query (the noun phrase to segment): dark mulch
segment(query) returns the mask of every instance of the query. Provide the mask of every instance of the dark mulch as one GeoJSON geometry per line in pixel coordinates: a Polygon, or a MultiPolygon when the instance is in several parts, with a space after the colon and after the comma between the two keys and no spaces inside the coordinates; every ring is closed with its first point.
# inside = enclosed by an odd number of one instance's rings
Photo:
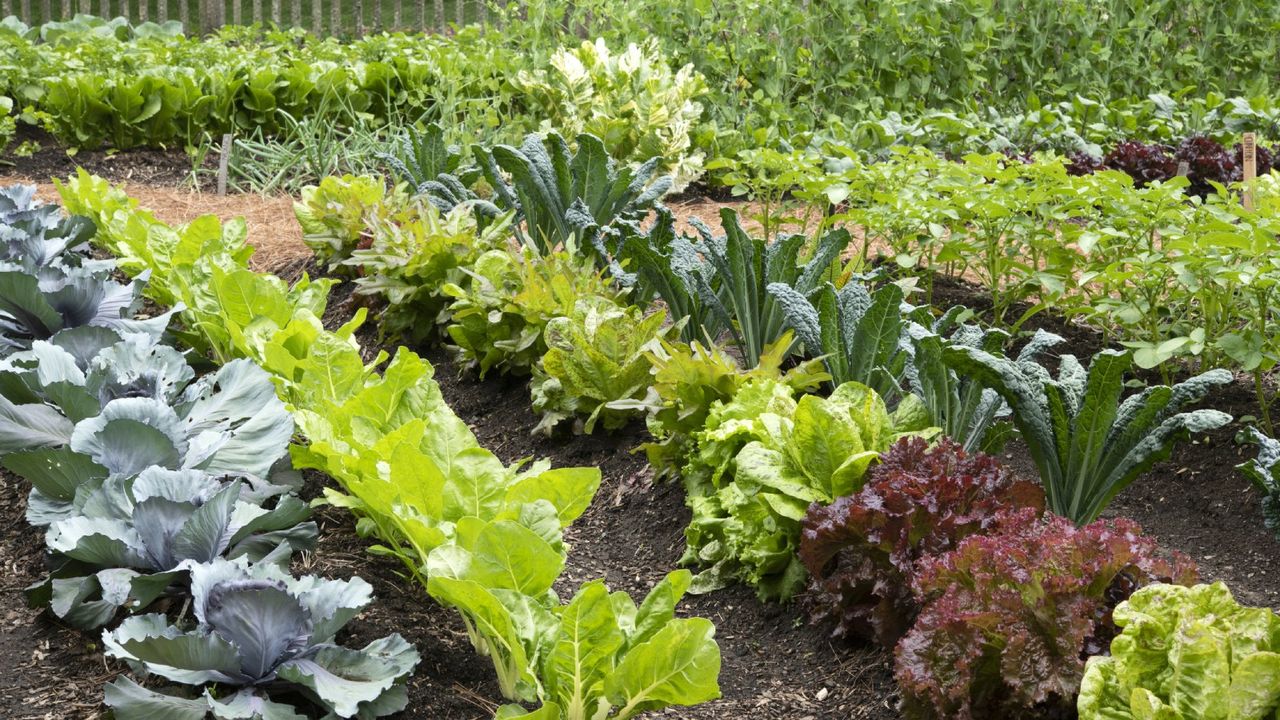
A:
{"type": "Polygon", "coordinates": [[[65,147],[43,131],[26,125],[20,125],[14,141],[4,156],[0,158],[0,180],[9,177],[18,177],[40,181],[55,179],[63,180],[81,167],[114,183],[126,182],[154,185],[180,186],[190,182],[193,164],[181,145],[164,150],[140,148],[117,152],[109,149],[81,150],[70,156],[65,147]],[[30,157],[15,157],[12,152],[26,141],[37,143],[39,147],[30,157]]]}

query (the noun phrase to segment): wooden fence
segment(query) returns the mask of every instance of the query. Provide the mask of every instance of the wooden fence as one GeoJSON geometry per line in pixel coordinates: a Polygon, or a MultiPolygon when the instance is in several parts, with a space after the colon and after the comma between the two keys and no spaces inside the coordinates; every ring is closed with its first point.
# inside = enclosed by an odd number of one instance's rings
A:
{"type": "Polygon", "coordinates": [[[303,28],[316,35],[357,36],[380,30],[416,30],[444,33],[451,25],[496,20],[508,0],[0,0],[0,17],[12,15],[32,26],[45,22],[67,20],[78,14],[91,14],[106,18],[123,17],[133,23],[179,20],[188,34],[211,32],[224,25],[272,22],[279,26],[303,28]]]}

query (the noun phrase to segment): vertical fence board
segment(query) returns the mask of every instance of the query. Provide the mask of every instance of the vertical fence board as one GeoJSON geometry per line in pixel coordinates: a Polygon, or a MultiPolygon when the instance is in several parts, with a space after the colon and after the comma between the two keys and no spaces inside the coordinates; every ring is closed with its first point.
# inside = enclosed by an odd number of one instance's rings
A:
{"type": "Polygon", "coordinates": [[[456,24],[460,27],[466,24],[465,17],[465,12],[466,4],[465,0],[456,0],[455,6],[456,12],[456,24]]]}
{"type": "Polygon", "coordinates": [[[399,30],[403,27],[402,18],[402,7],[403,3],[402,0],[395,0],[392,25],[391,30],[399,30]]]}
{"type": "Polygon", "coordinates": [[[341,0],[330,0],[330,26],[329,30],[330,34],[336,37],[342,33],[343,29],[343,21],[341,9],[341,0]]]}
{"type": "Polygon", "coordinates": [[[281,0],[272,0],[272,22],[278,26],[281,22],[281,0]]]}
{"type": "Polygon", "coordinates": [[[189,0],[178,0],[179,15],[179,19],[184,28],[184,32],[189,34],[192,33],[192,27],[190,23],[190,19],[189,0]]]}
{"type": "Polygon", "coordinates": [[[380,31],[383,27],[382,22],[382,0],[371,0],[373,5],[373,15],[370,30],[374,32],[380,31]]]}
{"type": "Polygon", "coordinates": [[[21,0],[21,18],[27,21],[33,20],[31,10],[30,0],[21,0]]]}
{"type": "Polygon", "coordinates": [[[235,25],[243,25],[243,15],[242,0],[232,0],[232,23],[235,25]]]}
{"type": "Polygon", "coordinates": [[[42,12],[41,23],[49,22],[52,18],[51,0],[41,0],[41,8],[42,12]]]}
{"type": "Polygon", "coordinates": [[[61,0],[61,14],[59,19],[64,21],[70,18],[71,14],[71,0],[61,0]]]}
{"type": "Polygon", "coordinates": [[[88,14],[92,12],[91,4],[91,0],[79,0],[78,7],[78,12],[82,14],[88,14]]]}
{"type": "Polygon", "coordinates": [[[438,32],[443,32],[447,23],[445,16],[444,4],[443,0],[434,0],[434,5],[433,28],[438,32]]]}
{"type": "Polygon", "coordinates": [[[157,17],[159,22],[163,23],[168,21],[168,0],[157,0],[157,17]]]}
{"type": "Polygon", "coordinates": [[[320,0],[311,0],[312,11],[311,15],[312,33],[318,37],[322,37],[323,30],[322,7],[320,0]]]}
{"type": "Polygon", "coordinates": [[[12,0],[0,0],[0,12],[6,17],[13,14],[12,9],[12,0]]]}
{"type": "Polygon", "coordinates": [[[301,4],[302,0],[292,0],[291,5],[291,19],[292,27],[296,28],[302,26],[301,15],[301,4]]]}
{"type": "Polygon", "coordinates": [[[138,19],[140,23],[148,22],[150,18],[149,0],[138,0],[138,19]]]}
{"type": "Polygon", "coordinates": [[[261,23],[263,19],[262,12],[262,0],[253,0],[252,5],[252,22],[256,24],[261,23]]]}
{"type": "Polygon", "coordinates": [[[353,0],[354,23],[354,32],[357,38],[363,36],[364,32],[364,12],[362,0],[353,0]]]}
{"type": "Polygon", "coordinates": [[[110,18],[110,5],[109,0],[100,0],[100,9],[99,16],[105,18],[110,18]]]}

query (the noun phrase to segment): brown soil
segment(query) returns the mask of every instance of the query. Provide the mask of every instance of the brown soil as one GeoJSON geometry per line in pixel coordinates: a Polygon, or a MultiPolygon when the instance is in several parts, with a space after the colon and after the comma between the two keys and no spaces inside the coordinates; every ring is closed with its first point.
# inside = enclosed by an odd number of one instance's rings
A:
{"type": "MultiPolygon", "coordinates": [[[[630,452],[645,436],[638,422],[613,435],[535,437],[526,382],[503,377],[479,381],[462,374],[441,350],[429,350],[446,400],[474,429],[481,442],[507,462],[531,455],[551,458],[555,464],[600,466],[605,479],[593,505],[568,533],[572,547],[558,591],[566,597],[583,581],[603,576],[612,588],[640,595],[675,566],[683,547],[683,529],[689,518],[678,485],[653,485],[644,457],[630,452]]],[[[654,718],[800,720],[897,717],[889,654],[872,648],[833,646],[820,630],[808,627],[796,607],[763,604],[743,587],[685,600],[680,611],[713,619],[723,654],[722,699],[696,708],[674,708],[654,718]]],[[[1205,580],[1225,579],[1243,602],[1280,608],[1280,543],[1262,525],[1257,494],[1233,467],[1253,452],[1232,442],[1235,425],[1179,447],[1170,461],[1159,465],[1116,500],[1110,513],[1132,517],[1170,548],[1186,552],[1200,563],[1205,580]]],[[[320,549],[300,561],[300,569],[336,576],[359,574],[374,584],[378,600],[349,627],[347,642],[354,644],[397,631],[416,643],[424,658],[411,684],[411,708],[401,717],[426,719],[487,718],[500,700],[488,661],[474,654],[455,614],[439,608],[388,559],[367,555],[349,514],[329,508],[318,511],[323,530],[320,549]]],[[[5,528],[0,547],[6,574],[0,599],[0,664],[11,669],[0,689],[0,718],[99,718],[101,687],[119,668],[101,659],[95,636],[63,628],[41,613],[26,609],[20,590],[42,574],[42,537],[22,519],[26,489],[0,477],[0,518],[5,528]]],[[[1035,319],[1070,338],[1072,351],[1086,356],[1101,344],[1087,329],[1043,316],[1035,319]]],[[[278,258],[258,232],[251,230],[254,244],[263,243],[262,264],[292,275],[311,267],[295,252],[278,258]]],[[[1242,382],[1212,400],[1213,405],[1238,415],[1253,414],[1252,393],[1242,382]]],[[[939,286],[938,300],[974,303],[982,294],[959,283],[939,286]]],[[[1006,458],[1018,475],[1035,477],[1026,453],[1014,446],[1006,458]]],[[[330,309],[334,318],[351,313],[341,286],[330,309]]],[[[699,210],[714,213],[713,203],[700,203],[699,210]]],[[[198,200],[207,212],[211,195],[198,200]]]]}

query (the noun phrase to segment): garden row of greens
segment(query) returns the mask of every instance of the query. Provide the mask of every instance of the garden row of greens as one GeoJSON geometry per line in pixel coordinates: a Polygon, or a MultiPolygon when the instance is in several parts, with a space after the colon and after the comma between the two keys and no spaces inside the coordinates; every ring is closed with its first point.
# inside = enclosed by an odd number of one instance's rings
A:
{"type": "Polygon", "coordinates": [[[322,470],[341,486],[324,490],[327,502],[353,510],[360,531],[380,540],[374,551],[398,558],[434,599],[460,611],[477,651],[492,659],[503,696],[516,703],[537,703],[535,711],[514,703],[499,710],[500,718],[587,718],[601,712],[620,720],[667,705],[694,704],[718,697],[719,652],[710,621],[675,618],[675,607],[691,581],[688,571],[671,572],[640,604],[596,581],[584,584],[566,604],[551,589],[563,571],[568,550],[562,531],[588,507],[601,480],[597,468],[551,468],[546,460],[506,466],[479,445],[468,427],[445,406],[428,363],[402,347],[380,372],[386,353],[368,359],[353,336],[366,317],[363,311],[334,332],[320,323],[333,281],[302,279],[290,287],[276,277],[249,271],[244,224],[205,217],[178,228],[167,227],[106,182],[81,174],[60,189],[67,210],[93,218],[99,229],[94,242],[116,255],[123,272],[148,276],[147,298],[177,309],[183,338],[220,364],[248,357],[270,376],[308,444],[291,449],[295,467],[322,470]]]}
{"type": "Polygon", "coordinates": [[[418,652],[397,634],[355,650],[335,645],[333,636],[371,601],[371,587],[361,579],[333,581],[288,573],[292,552],[314,548],[318,532],[286,453],[295,425],[267,373],[249,360],[235,360],[198,379],[185,353],[161,342],[174,311],[146,319],[134,316],[143,299],[145,280],[117,283],[115,262],[90,259],[87,249],[96,227],[85,217],[63,218],[58,206],[33,204],[34,186],[11,186],[0,191],[0,225],[4,232],[0,327],[0,465],[31,483],[26,519],[43,529],[54,567],[46,580],[28,589],[31,601],[83,630],[115,625],[121,610],[162,612],[132,616],[102,634],[107,655],[127,661],[138,672],[189,685],[218,684],[218,695],[174,696],[146,689],[124,676],[107,686],[106,701],[120,719],[242,717],[248,712],[298,717],[282,699],[298,694],[334,717],[371,717],[394,713],[407,705],[406,680],[418,662],[418,652]],[[172,623],[163,611],[177,599],[185,602],[172,623]]]}
{"type": "MultiPolygon", "coordinates": [[[[910,306],[901,286],[854,273],[864,264],[847,229],[829,227],[815,236],[751,237],[729,209],[722,214],[722,235],[698,224],[698,238],[677,233],[672,214],[656,203],[671,181],[615,167],[598,138],[531,135],[520,147],[474,147],[474,167],[434,129],[406,143],[392,165],[404,182],[388,189],[379,178],[331,178],[306,192],[295,208],[309,243],[334,272],[353,274],[360,293],[382,300],[383,332],[417,341],[432,339],[421,320],[433,317],[460,359],[481,372],[530,373],[532,401],[547,432],[571,417],[580,431],[615,427],[643,415],[655,440],[644,447],[658,473],[682,478],[692,514],[685,562],[703,567],[691,588],[702,593],[735,581],[751,583],[765,599],[787,599],[808,583],[816,621],[836,620],[836,636],[868,635],[896,650],[897,673],[911,717],[1000,717],[1073,704],[1086,669],[1082,657],[1101,653],[1117,631],[1108,620],[1116,603],[1150,582],[1191,582],[1195,572],[1182,558],[1167,564],[1131,522],[1094,521],[1114,496],[1167,454],[1176,440],[1223,426],[1231,417],[1213,410],[1180,411],[1232,377],[1219,368],[1173,387],[1155,386],[1123,398],[1131,353],[1104,350],[1085,366],[1062,354],[1056,378],[1040,362],[1062,339],[1039,331],[1014,359],[1002,355],[1010,335],[967,324],[968,311],[910,306]],[[995,449],[1008,437],[1010,417],[1040,470],[1040,488],[1016,482],[978,448],[995,449]],[[949,437],[931,451],[923,438],[949,437]]],[[[1162,634],[1138,642],[1160,647],[1149,676],[1112,675],[1125,654],[1093,663],[1079,704],[1089,718],[1129,711],[1133,686],[1148,707],[1190,708],[1184,717],[1208,717],[1150,679],[1171,665],[1191,674],[1162,634]]],[[[1117,172],[1072,179],[1065,171],[977,157],[959,165],[953,187],[930,177],[927,186],[971,189],[996,204],[1004,187],[982,172],[1037,172],[1069,182],[1107,182],[1133,193],[1132,181],[1117,172]]],[[[1267,628],[1257,664],[1269,675],[1241,675],[1240,688],[1280,686],[1280,621],[1267,610],[1241,610],[1253,629],[1221,628],[1221,636],[1267,628]]],[[[1214,603],[1232,618],[1238,611],[1223,588],[1157,588],[1134,597],[1139,605],[1160,598],[1193,607],[1214,603]]],[[[1237,702],[1242,717],[1270,717],[1280,704],[1280,689],[1237,702]]],[[[1268,449],[1250,470],[1274,504],[1278,492],[1268,449]]],[[[1045,202],[1014,200],[998,214],[1003,228],[1045,202]]],[[[943,173],[952,165],[924,153],[902,156],[943,173]]],[[[964,232],[985,214],[973,212],[950,220],[964,232]]],[[[868,197],[876,181],[867,177],[848,197],[868,197]]],[[[1029,175],[1011,175],[1006,185],[1035,187],[1029,175]]],[[[1214,681],[1235,688],[1228,672],[1214,681]]]]}
{"type": "MultiPolygon", "coordinates": [[[[526,131],[555,129],[571,137],[585,130],[603,138],[612,156],[637,164],[658,155],[667,159],[678,189],[701,176],[708,157],[760,162],[770,153],[838,141],[867,155],[897,144],[923,145],[955,154],[978,150],[1024,154],[1040,150],[1102,153],[1100,149],[1129,138],[1168,142],[1201,132],[1227,140],[1246,130],[1276,137],[1280,107],[1266,98],[1227,97],[1207,81],[1198,95],[1164,96],[1158,86],[1117,99],[1105,84],[1061,84],[1062,96],[1042,102],[1033,96],[1014,105],[976,100],[983,91],[920,105],[918,91],[882,104],[868,102],[880,80],[852,75],[803,89],[832,65],[808,66],[801,76],[782,66],[730,71],[722,65],[725,39],[717,34],[683,50],[659,33],[638,47],[626,36],[600,27],[608,39],[587,44],[551,25],[535,6],[526,21],[514,17],[506,29],[470,27],[452,36],[382,34],[353,41],[319,40],[302,33],[230,26],[205,39],[86,17],[33,30],[11,20],[0,27],[0,60],[9,70],[0,86],[4,115],[0,138],[11,138],[17,122],[43,127],[69,147],[185,146],[196,156],[222,133],[233,132],[245,143],[323,145],[293,148],[295,156],[335,152],[340,145],[435,120],[467,132],[453,139],[514,142],[526,131]],[[826,99],[792,117],[787,99],[794,90],[826,99]]],[[[704,32],[733,18],[717,6],[661,10],[663,27],[704,32]],[[681,16],[704,16],[708,24],[664,25],[681,16]]],[[[640,4],[620,15],[619,28],[658,11],[640,4]]],[[[348,157],[342,170],[365,171],[364,159],[348,157]]],[[[964,3],[946,3],[947,12],[972,10],[964,3]]],[[[1230,92],[1254,91],[1246,82],[1230,92]]],[[[908,66],[895,59],[894,75],[908,66]]],[[[761,42],[755,37],[727,42],[761,42]]]]}

